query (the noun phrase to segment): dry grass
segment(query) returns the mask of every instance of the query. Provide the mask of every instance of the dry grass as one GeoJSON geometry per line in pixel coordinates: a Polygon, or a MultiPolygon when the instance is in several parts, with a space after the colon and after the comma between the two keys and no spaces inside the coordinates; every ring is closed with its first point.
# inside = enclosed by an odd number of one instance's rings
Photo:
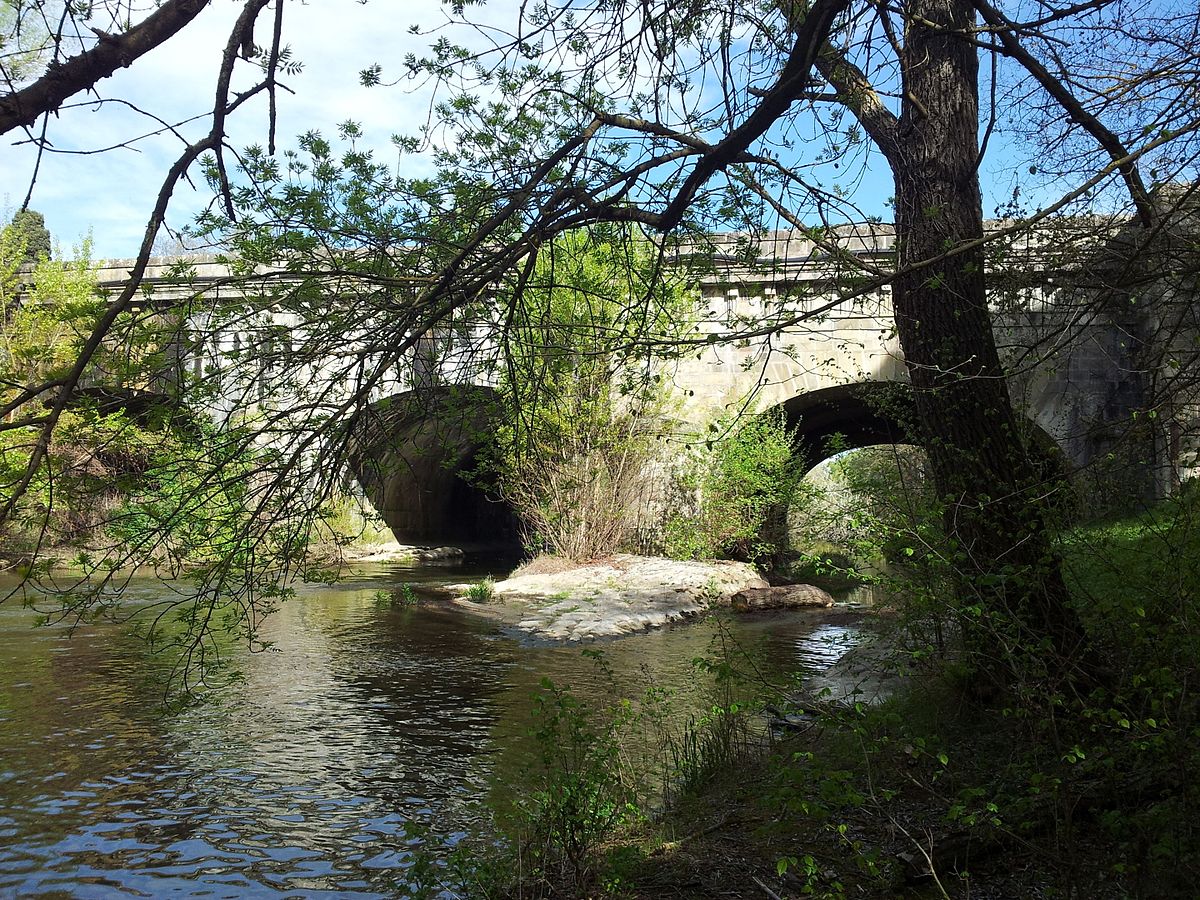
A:
{"type": "Polygon", "coordinates": [[[576,569],[588,564],[561,556],[546,554],[541,554],[523,563],[511,573],[510,578],[531,575],[553,575],[576,569]]]}

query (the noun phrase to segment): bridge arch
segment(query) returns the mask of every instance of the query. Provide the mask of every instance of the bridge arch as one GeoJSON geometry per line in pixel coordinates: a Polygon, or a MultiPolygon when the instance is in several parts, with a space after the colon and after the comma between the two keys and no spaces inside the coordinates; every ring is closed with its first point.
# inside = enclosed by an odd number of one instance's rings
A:
{"type": "MultiPolygon", "coordinates": [[[[772,409],[781,411],[789,428],[796,436],[796,451],[809,469],[842,451],[884,444],[908,444],[922,446],[916,430],[916,415],[911,384],[892,381],[867,381],[827,387],[799,394],[779,403],[772,409]]],[[[1042,459],[1060,473],[1069,474],[1071,467],[1067,456],[1052,436],[1031,418],[1023,417],[1022,421],[1027,428],[1027,438],[1042,459]]]]}
{"type": "Polygon", "coordinates": [[[350,467],[366,496],[401,544],[517,544],[520,538],[516,518],[509,505],[489,495],[469,478],[500,416],[496,392],[487,387],[452,385],[403,391],[374,403],[356,428],[351,442],[350,467]]]}

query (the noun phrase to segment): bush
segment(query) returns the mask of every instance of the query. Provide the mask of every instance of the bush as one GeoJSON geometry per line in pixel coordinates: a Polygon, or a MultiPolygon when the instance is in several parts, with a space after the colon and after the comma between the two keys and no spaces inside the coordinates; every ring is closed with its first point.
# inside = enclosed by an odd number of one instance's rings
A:
{"type": "Polygon", "coordinates": [[[494,580],[489,577],[468,586],[465,592],[466,598],[477,603],[485,603],[491,600],[494,596],[495,586],[494,580]]]}
{"type": "Polygon", "coordinates": [[[781,412],[756,416],[725,433],[723,437],[706,443],[704,452],[682,479],[682,488],[697,499],[694,511],[674,514],[665,525],[664,541],[667,553],[675,558],[692,559],[726,557],[767,565],[777,563],[786,545],[787,508],[804,496],[804,465],[795,452],[794,433],[789,430],[781,412]]]}
{"type": "Polygon", "coordinates": [[[525,848],[531,862],[548,875],[553,883],[570,885],[581,892],[592,879],[600,845],[618,829],[641,818],[635,777],[623,748],[627,733],[639,723],[631,703],[624,700],[608,711],[595,710],[586,701],[548,679],[542,679],[540,692],[534,697],[535,736],[541,755],[540,783],[525,806],[528,831],[525,848]]]}
{"type": "Polygon", "coordinates": [[[657,418],[653,409],[637,408],[617,409],[607,397],[600,403],[565,418],[561,429],[528,438],[529,443],[521,457],[510,459],[503,471],[501,493],[512,505],[526,530],[526,543],[530,550],[545,551],[574,561],[599,558],[628,547],[639,526],[639,515],[647,505],[657,448],[654,430],[657,418]]]}
{"type": "Polygon", "coordinates": [[[613,228],[570,233],[542,249],[525,290],[512,298],[513,320],[506,332],[506,357],[500,387],[505,413],[493,457],[483,462],[483,477],[511,504],[525,528],[528,548],[580,560],[599,558],[631,545],[652,492],[659,450],[658,436],[668,400],[661,360],[653,357],[643,344],[679,330],[689,318],[691,301],[677,278],[664,278],[655,249],[634,230],[613,228]]]}
{"type": "MultiPolygon", "coordinates": [[[[100,415],[94,409],[82,408],[64,413],[47,456],[21,499],[17,514],[6,523],[4,538],[6,554],[29,558],[38,550],[65,549],[100,552],[108,565],[126,565],[148,561],[199,564],[226,558],[248,521],[247,499],[253,456],[235,432],[218,437],[197,421],[180,428],[165,424],[154,427],[137,423],[123,413],[100,415]]],[[[0,483],[13,484],[24,474],[36,434],[32,429],[11,429],[0,434],[0,483]]]]}

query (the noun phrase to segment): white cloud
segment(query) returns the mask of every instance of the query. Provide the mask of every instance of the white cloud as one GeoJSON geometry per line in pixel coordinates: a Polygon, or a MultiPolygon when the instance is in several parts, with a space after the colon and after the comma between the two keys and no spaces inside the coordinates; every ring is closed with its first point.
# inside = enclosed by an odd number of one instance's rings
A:
{"type": "MultiPolygon", "coordinates": [[[[401,5],[382,0],[364,4],[353,0],[315,0],[309,4],[289,3],[284,8],[285,41],[304,66],[302,73],[282,79],[296,92],[279,91],[278,143],[286,148],[297,134],[313,129],[331,132],[338,123],[350,118],[362,123],[373,145],[385,148],[393,131],[413,132],[428,115],[429,92],[390,88],[362,88],[357,72],[376,61],[395,77],[406,52],[424,53],[431,38],[408,33],[410,24],[428,29],[446,21],[439,0],[411,0],[401,5]]],[[[30,206],[43,212],[53,234],[67,246],[91,229],[98,258],[133,256],[165,173],[184,145],[177,136],[159,135],[129,147],[91,155],[48,153],[42,159],[30,206]]],[[[100,96],[124,100],[171,123],[204,113],[211,105],[222,46],[242,3],[218,0],[181,34],[99,85],[100,96]]],[[[48,136],[57,150],[95,151],[158,128],[151,119],[113,103],[95,104],[95,97],[82,97],[50,121],[48,136]]],[[[37,158],[32,144],[12,146],[25,136],[10,132],[0,150],[1,190],[5,207],[16,207],[26,195],[37,158]]],[[[258,97],[228,123],[233,145],[266,144],[266,102],[258,97]]],[[[178,188],[167,221],[176,226],[187,223],[208,198],[202,183],[197,191],[184,184],[178,188]]],[[[269,41],[272,13],[268,10],[255,29],[258,44],[269,41]]],[[[511,4],[502,2],[487,13],[498,23],[515,15],[511,4]]],[[[183,136],[192,140],[206,131],[206,121],[181,126],[183,136]]]]}

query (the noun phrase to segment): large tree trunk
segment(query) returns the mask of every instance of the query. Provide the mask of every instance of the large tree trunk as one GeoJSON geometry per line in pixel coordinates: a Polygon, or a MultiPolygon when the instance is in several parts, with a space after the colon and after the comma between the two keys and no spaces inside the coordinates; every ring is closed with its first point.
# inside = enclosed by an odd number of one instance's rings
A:
{"type": "MultiPolygon", "coordinates": [[[[964,634],[978,669],[991,668],[998,681],[1020,676],[1031,659],[1061,673],[1076,663],[1083,647],[1083,632],[1068,599],[1039,498],[1044,493],[1014,413],[991,328],[982,249],[975,248],[896,279],[893,290],[896,325],[915,392],[916,409],[937,488],[946,505],[946,528],[954,544],[964,634]]],[[[978,142],[977,49],[963,36],[971,34],[975,13],[967,0],[909,0],[903,109],[889,157],[895,177],[898,262],[902,269],[981,238],[983,219],[977,168],[978,142]]]]}

